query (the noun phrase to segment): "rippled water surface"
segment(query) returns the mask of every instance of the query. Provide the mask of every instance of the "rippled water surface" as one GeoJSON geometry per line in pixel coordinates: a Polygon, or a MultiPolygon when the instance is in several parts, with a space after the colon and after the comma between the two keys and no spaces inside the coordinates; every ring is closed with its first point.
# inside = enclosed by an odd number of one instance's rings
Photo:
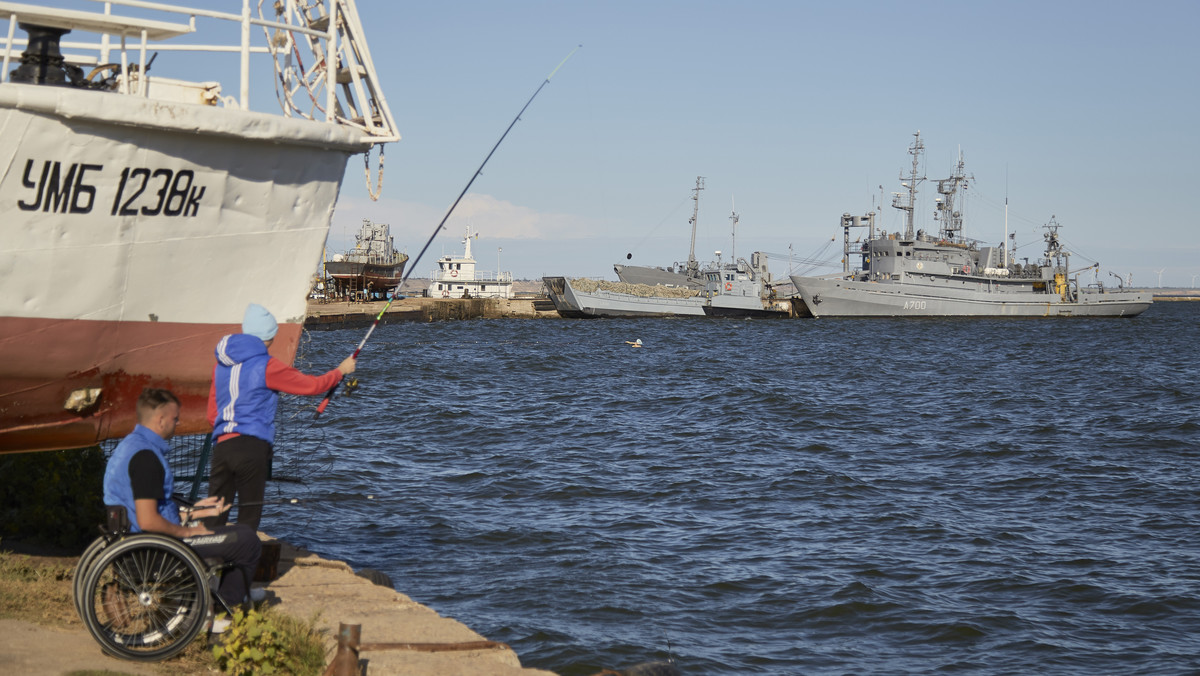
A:
{"type": "MultiPolygon", "coordinates": [[[[304,476],[306,484],[275,482],[271,490],[307,498],[305,505],[268,509],[263,528],[326,555],[385,571],[412,598],[514,647],[524,664],[575,676],[671,656],[686,674],[976,673],[981,674],[1185,673],[1200,670],[1200,303],[1159,303],[1133,320],[486,320],[385,326],[376,331],[359,362],[361,386],[353,396],[340,396],[314,426],[307,411],[289,420],[275,469],[304,476]]],[[[311,370],[327,370],[354,349],[363,330],[311,332],[299,363],[311,370]]]]}

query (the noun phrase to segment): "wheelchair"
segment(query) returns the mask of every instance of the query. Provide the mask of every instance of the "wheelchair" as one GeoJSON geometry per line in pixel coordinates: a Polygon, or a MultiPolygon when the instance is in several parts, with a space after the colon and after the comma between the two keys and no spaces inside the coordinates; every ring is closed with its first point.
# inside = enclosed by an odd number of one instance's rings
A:
{"type": "Polygon", "coordinates": [[[73,581],[73,596],[77,610],[88,631],[108,654],[128,660],[146,662],[165,660],[184,650],[206,627],[213,600],[232,615],[231,611],[214,591],[227,565],[215,560],[204,561],[182,541],[165,535],[148,533],[131,533],[128,517],[123,506],[106,506],[106,524],[101,526],[102,536],[90,544],[79,559],[73,581]]]}

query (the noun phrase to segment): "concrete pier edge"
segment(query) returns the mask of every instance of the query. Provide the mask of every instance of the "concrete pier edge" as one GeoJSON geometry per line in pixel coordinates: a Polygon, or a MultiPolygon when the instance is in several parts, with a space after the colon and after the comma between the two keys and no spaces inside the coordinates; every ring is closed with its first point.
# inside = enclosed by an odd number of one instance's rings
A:
{"type": "Polygon", "coordinates": [[[313,620],[324,635],[328,652],[327,665],[334,658],[340,624],[360,624],[362,644],[437,644],[443,648],[423,649],[365,649],[360,654],[360,667],[365,661],[367,674],[376,675],[402,674],[420,676],[452,673],[485,676],[554,676],[553,672],[522,667],[518,655],[504,644],[478,649],[458,649],[464,644],[487,642],[486,638],[455,619],[444,617],[394,588],[376,584],[344,562],[325,558],[260,532],[260,540],[280,545],[280,557],[276,578],[268,583],[254,583],[266,591],[266,603],[278,610],[299,619],[313,620]]]}

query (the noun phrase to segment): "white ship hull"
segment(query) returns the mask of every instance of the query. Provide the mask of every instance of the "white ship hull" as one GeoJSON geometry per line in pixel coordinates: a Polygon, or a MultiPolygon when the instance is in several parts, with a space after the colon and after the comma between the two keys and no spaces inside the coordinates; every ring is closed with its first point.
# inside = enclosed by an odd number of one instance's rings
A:
{"type": "Polygon", "coordinates": [[[272,353],[290,362],[297,347],[311,275],[318,264],[348,156],[367,148],[360,135],[329,124],[210,106],[172,103],[71,88],[7,83],[0,85],[0,155],[6,159],[0,185],[0,270],[4,283],[0,313],[0,451],[77,447],[129,432],[133,425],[133,402],[144,385],[170,386],[184,402],[179,433],[205,432],[204,408],[213,364],[212,349],[221,335],[239,330],[242,312],[250,301],[271,308],[282,324],[272,353]],[[78,393],[73,409],[64,407],[72,392],[78,393]]]}

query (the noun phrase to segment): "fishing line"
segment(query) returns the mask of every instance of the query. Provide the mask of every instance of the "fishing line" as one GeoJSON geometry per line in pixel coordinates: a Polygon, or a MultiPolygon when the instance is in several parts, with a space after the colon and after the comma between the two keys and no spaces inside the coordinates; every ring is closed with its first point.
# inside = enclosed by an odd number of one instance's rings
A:
{"type": "MultiPolygon", "coordinates": [[[[551,79],[566,62],[583,45],[579,45],[568,54],[537,88],[498,140],[447,212],[410,265],[400,282],[390,294],[388,302],[376,317],[351,357],[356,359],[382,318],[396,298],[400,289],[415,269],[418,263],[459,203],[471,186],[481,173],[484,167],[540,91],[549,83],[551,79]]],[[[337,391],[340,382],[332,387],[318,406],[314,415],[314,420],[323,412],[337,391]]]]}
{"type": "Polygon", "coordinates": [[[687,201],[691,199],[690,195],[686,196],[656,225],[636,244],[632,247],[627,255],[627,260],[631,260],[633,251],[638,251],[645,242],[669,219],[673,217],[680,207],[682,207],[687,201]]]}
{"type": "MultiPolygon", "coordinates": [[[[239,510],[246,507],[255,506],[271,507],[280,506],[290,513],[289,507],[302,508],[308,508],[337,503],[354,502],[362,504],[372,504],[389,501],[386,499],[381,501],[373,494],[352,494],[354,495],[334,496],[320,498],[298,497],[283,497],[258,501],[236,502],[231,506],[231,511],[234,506],[239,510]]],[[[312,509],[306,509],[299,518],[287,517],[292,528],[302,532],[306,529],[319,517],[319,512],[312,509]]],[[[271,514],[283,514],[273,510],[271,514]]]]}
{"type": "Polygon", "coordinates": [[[373,494],[353,494],[333,497],[313,498],[285,497],[266,500],[246,502],[238,502],[237,507],[252,506],[277,505],[297,505],[306,506],[315,503],[325,503],[355,501],[363,500],[368,501],[376,501],[376,496],[373,494]]]}
{"type": "MultiPolygon", "coordinates": [[[[308,413],[312,406],[306,397],[284,393],[280,393],[278,412],[280,423],[277,427],[271,475],[272,482],[298,483],[307,487],[310,481],[329,476],[332,471],[336,457],[334,453],[321,455],[319,451],[327,445],[327,429],[323,426],[319,426],[308,413]]],[[[294,360],[297,368],[306,372],[313,370],[313,364],[309,354],[312,344],[312,333],[304,327],[294,360]]]]}

